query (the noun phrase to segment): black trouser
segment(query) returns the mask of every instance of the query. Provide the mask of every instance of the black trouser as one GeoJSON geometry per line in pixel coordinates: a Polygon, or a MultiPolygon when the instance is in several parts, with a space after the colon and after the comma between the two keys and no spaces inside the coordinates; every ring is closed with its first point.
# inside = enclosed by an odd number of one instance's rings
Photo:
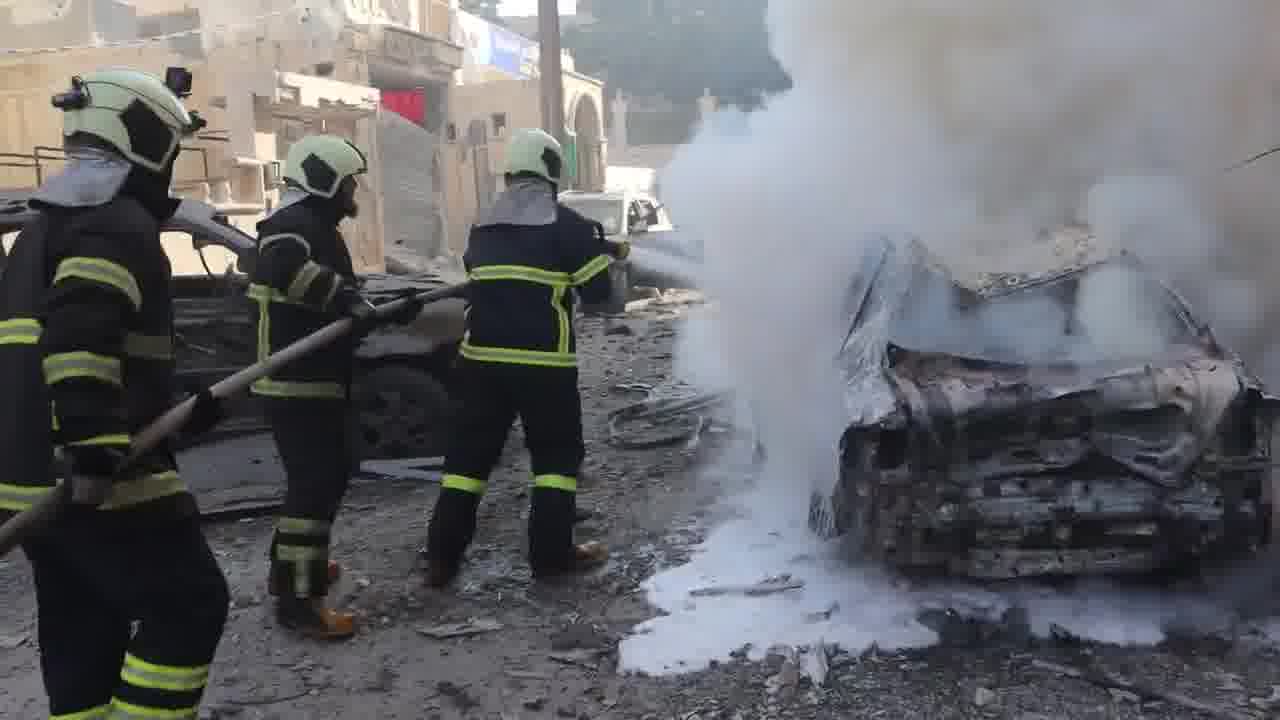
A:
{"type": "Polygon", "coordinates": [[[328,565],[331,528],[349,484],[351,468],[351,437],[349,431],[349,405],[346,401],[327,399],[286,399],[272,398],[265,401],[275,441],[286,472],[286,493],[271,548],[271,582],[281,598],[311,598],[324,596],[328,590],[328,565]]]}
{"type": "Polygon", "coordinates": [[[554,573],[570,569],[573,559],[573,527],[576,510],[576,480],[584,455],[581,407],[576,368],[551,368],[498,363],[485,363],[460,359],[455,379],[459,410],[445,464],[442,488],[431,519],[428,537],[428,561],[456,565],[473,538],[476,525],[476,511],[490,473],[499,460],[511,426],[518,415],[521,420],[534,476],[529,531],[529,561],[535,573],[554,573]]]}
{"type": "Polygon", "coordinates": [[[229,596],[226,582],[195,517],[140,524],[113,519],[108,512],[69,508],[55,527],[22,547],[33,568],[38,603],[38,632],[43,676],[53,718],[98,710],[102,717],[116,717],[107,712],[108,706],[126,717],[189,716],[168,712],[187,710],[195,717],[228,612],[229,596]]]}

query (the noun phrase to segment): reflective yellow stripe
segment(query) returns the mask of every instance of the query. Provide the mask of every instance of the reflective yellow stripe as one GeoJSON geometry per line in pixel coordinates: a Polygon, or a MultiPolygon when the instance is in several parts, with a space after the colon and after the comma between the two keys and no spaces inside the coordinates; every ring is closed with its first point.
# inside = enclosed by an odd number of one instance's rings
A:
{"type": "Polygon", "coordinates": [[[184,492],[187,490],[184,482],[176,471],[166,471],[147,475],[134,479],[118,481],[113,484],[110,498],[98,509],[107,510],[124,509],[155,500],[184,492]]]}
{"type": "Polygon", "coordinates": [[[324,558],[327,554],[327,549],[319,546],[308,546],[277,544],[275,552],[277,559],[281,561],[295,563],[308,563],[324,558]]]}
{"type": "Polygon", "coordinates": [[[21,344],[28,345],[38,343],[42,330],[40,322],[34,319],[26,318],[15,318],[0,322],[0,344],[21,344]]]}
{"type": "Polygon", "coordinates": [[[453,474],[445,474],[442,479],[442,489],[451,489],[478,495],[483,495],[485,491],[487,483],[481,480],[465,476],[453,474]]]}
{"type": "Polygon", "coordinates": [[[346,391],[342,384],[334,382],[281,381],[265,378],[254,382],[251,386],[251,390],[254,394],[273,397],[289,397],[318,399],[329,398],[341,399],[346,397],[346,391]]]}
{"type": "Polygon", "coordinates": [[[179,692],[187,692],[202,689],[206,684],[209,672],[209,666],[184,667],[161,665],[143,660],[127,652],[121,672],[121,680],[136,687],[179,692]]]}
{"type": "Polygon", "coordinates": [[[258,345],[258,361],[262,362],[269,356],[270,346],[269,336],[270,322],[270,313],[269,309],[270,299],[270,289],[259,285],[250,285],[248,294],[259,302],[258,345]]]}
{"type": "Polygon", "coordinates": [[[110,720],[193,720],[198,717],[198,706],[178,709],[150,708],[132,704],[118,699],[114,699],[111,706],[110,712],[106,717],[110,720]]]}
{"type": "Polygon", "coordinates": [[[334,299],[342,285],[342,280],[336,273],[331,276],[331,284],[330,288],[322,302],[322,307],[328,308],[334,299]]]}
{"type": "Polygon", "coordinates": [[[277,519],[277,530],[283,533],[324,536],[330,534],[331,524],[324,521],[304,518],[282,517],[277,519]]]}
{"type": "Polygon", "coordinates": [[[46,494],[53,490],[54,486],[29,486],[0,483],[0,510],[21,511],[29,509],[46,494]]]}
{"type": "Polygon", "coordinates": [[[95,446],[118,445],[127,445],[131,443],[131,435],[123,433],[116,433],[112,434],[105,434],[66,443],[67,445],[74,446],[95,446]]]}
{"type": "Polygon", "coordinates": [[[128,269],[114,262],[100,258],[84,257],[70,257],[61,261],[57,267],[53,281],[54,286],[63,279],[77,278],[109,286],[121,292],[128,298],[135,309],[140,309],[142,304],[142,295],[136,279],[128,269]]]}
{"type": "Polygon", "coordinates": [[[526,350],[475,346],[465,340],[460,347],[460,354],[465,358],[476,361],[551,367],[577,367],[576,354],[568,353],[526,350]]]}
{"type": "Polygon", "coordinates": [[[561,355],[569,355],[569,350],[570,321],[563,303],[564,295],[567,290],[566,286],[557,286],[552,290],[551,304],[557,317],[557,353],[561,355]]]}
{"type": "Polygon", "coordinates": [[[516,280],[554,286],[568,286],[572,280],[568,273],[550,271],[535,267],[515,265],[490,265],[474,268],[468,274],[469,279],[478,281],[501,280],[516,280]]]}
{"type": "Polygon", "coordinates": [[[306,305],[300,301],[292,299],[285,294],[268,286],[257,284],[250,284],[246,292],[247,296],[259,302],[264,305],[267,303],[280,303],[306,307],[306,305]]]}
{"type": "Polygon", "coordinates": [[[123,347],[124,354],[135,358],[155,360],[170,360],[174,358],[173,343],[171,336],[149,335],[129,333],[125,337],[123,347]]]}
{"type": "Polygon", "coordinates": [[[600,255],[588,262],[582,267],[571,275],[571,284],[576,285],[582,285],[609,267],[610,263],[610,258],[604,255],[600,255]]]}
{"type": "Polygon", "coordinates": [[[326,269],[320,265],[309,260],[298,270],[285,295],[296,302],[302,302],[307,291],[311,285],[326,269]]]}
{"type": "Polygon", "coordinates": [[[110,705],[103,705],[86,710],[62,714],[50,715],[50,720],[103,720],[109,718],[110,705]]]}
{"type": "Polygon", "coordinates": [[[85,351],[72,352],[51,354],[43,359],[42,364],[46,384],[53,384],[66,379],[87,377],[122,386],[121,363],[119,359],[85,351]]]}
{"type": "Polygon", "coordinates": [[[568,492],[576,492],[577,488],[577,483],[576,478],[556,474],[536,475],[534,485],[538,488],[547,488],[556,489],[568,492]]]}

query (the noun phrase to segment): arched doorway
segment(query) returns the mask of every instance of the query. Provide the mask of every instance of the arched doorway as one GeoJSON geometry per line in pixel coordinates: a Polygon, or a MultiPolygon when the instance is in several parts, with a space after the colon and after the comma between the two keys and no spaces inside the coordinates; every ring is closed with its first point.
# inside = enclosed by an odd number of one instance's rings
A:
{"type": "Polygon", "coordinates": [[[602,117],[595,98],[588,94],[582,94],[574,101],[571,126],[576,142],[577,166],[574,188],[590,191],[602,191],[604,184],[603,171],[602,117]]]}

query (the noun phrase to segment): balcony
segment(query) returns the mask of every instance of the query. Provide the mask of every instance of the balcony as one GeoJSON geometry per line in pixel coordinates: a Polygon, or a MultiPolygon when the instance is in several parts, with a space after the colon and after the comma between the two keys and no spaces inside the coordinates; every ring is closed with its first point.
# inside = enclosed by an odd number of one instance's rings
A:
{"type": "Polygon", "coordinates": [[[463,65],[463,48],[442,38],[426,35],[396,25],[375,25],[370,28],[369,45],[370,83],[376,87],[412,87],[434,82],[448,83],[453,72],[463,65]]]}

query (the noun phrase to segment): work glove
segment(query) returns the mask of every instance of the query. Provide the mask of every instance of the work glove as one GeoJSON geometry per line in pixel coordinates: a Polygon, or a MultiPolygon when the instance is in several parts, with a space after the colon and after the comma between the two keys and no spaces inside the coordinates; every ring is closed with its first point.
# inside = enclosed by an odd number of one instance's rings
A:
{"type": "Polygon", "coordinates": [[[69,446],[61,449],[61,458],[63,475],[70,488],[70,502],[74,505],[92,508],[99,507],[110,497],[114,476],[126,457],[124,453],[116,449],[99,446],[69,446]]]}
{"type": "Polygon", "coordinates": [[[606,241],[607,252],[618,261],[625,260],[629,255],[631,248],[631,242],[623,240],[621,241],[606,241]]]}
{"type": "Polygon", "coordinates": [[[334,300],[334,306],[340,309],[344,316],[352,320],[352,334],[358,337],[366,335],[380,324],[380,320],[374,312],[375,308],[355,287],[346,284],[338,292],[334,300]]]}
{"type": "Polygon", "coordinates": [[[191,437],[199,436],[211,430],[226,417],[225,408],[221,400],[212,396],[209,388],[203,388],[194,394],[195,402],[191,411],[181,430],[184,435],[191,437]]]}

